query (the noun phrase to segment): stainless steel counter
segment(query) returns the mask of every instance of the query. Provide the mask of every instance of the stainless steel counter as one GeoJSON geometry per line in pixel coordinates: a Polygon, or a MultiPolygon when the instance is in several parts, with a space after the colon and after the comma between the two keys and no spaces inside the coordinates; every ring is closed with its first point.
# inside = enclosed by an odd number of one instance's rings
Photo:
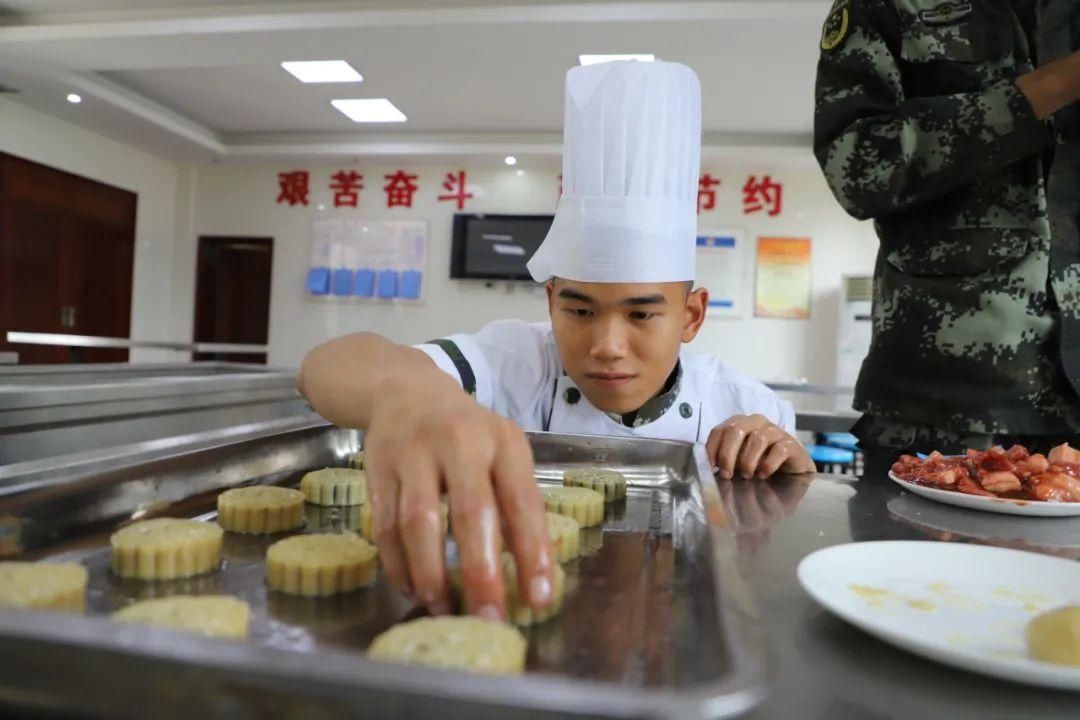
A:
{"type": "Polygon", "coordinates": [[[954,720],[996,718],[1080,719],[1080,696],[1003,682],[938,665],[877,640],[827,613],[804,592],[796,579],[796,568],[801,559],[818,549],[843,543],[877,540],[937,540],[1007,546],[1076,559],[1080,558],[1080,519],[1013,518],[948,507],[910,495],[883,478],[853,479],[836,476],[822,476],[809,483],[786,479],[755,486],[747,483],[722,485],[722,494],[736,523],[740,557],[763,618],[773,671],[770,697],[747,718],[774,720],[798,718],[832,720],[903,718],[954,720]]]}
{"type": "Polygon", "coordinates": [[[180,363],[112,363],[44,365],[20,365],[0,367],[0,386],[11,386],[30,387],[42,385],[82,385],[164,377],[213,377],[253,373],[260,374],[285,372],[284,369],[271,368],[261,364],[214,362],[184,362],[180,363]]]}
{"type": "MultiPolygon", "coordinates": [[[[938,665],[878,641],[828,614],[803,592],[795,575],[798,562],[817,549],[850,542],[905,539],[968,542],[1011,547],[1080,560],[1080,519],[1011,518],[948,507],[907,494],[885,479],[822,475],[811,481],[785,478],[763,483],[722,483],[720,489],[728,517],[735,530],[739,561],[752,590],[769,652],[771,693],[764,703],[745,717],[760,720],[814,719],[843,720],[898,718],[962,720],[1038,717],[1043,720],[1080,718],[1080,696],[1016,685],[938,665]]],[[[120,452],[107,460],[110,469],[191,450],[221,446],[247,431],[236,427],[228,437],[215,433],[157,443],[143,458],[120,452]]],[[[62,483],[78,473],[78,467],[45,469],[18,479],[0,469],[0,490],[18,483],[62,483]]],[[[424,717],[447,717],[444,707],[433,701],[424,717]]],[[[298,461],[291,455],[266,459],[287,466],[298,461]]],[[[91,451],[93,463],[101,464],[106,451],[91,451]]],[[[305,421],[280,421],[282,428],[305,421]]],[[[229,457],[222,446],[222,461],[229,457]]]]}
{"type": "Polygon", "coordinates": [[[0,466],[143,441],[311,413],[295,388],[294,371],[220,362],[161,365],[52,366],[0,368],[0,466]]]}

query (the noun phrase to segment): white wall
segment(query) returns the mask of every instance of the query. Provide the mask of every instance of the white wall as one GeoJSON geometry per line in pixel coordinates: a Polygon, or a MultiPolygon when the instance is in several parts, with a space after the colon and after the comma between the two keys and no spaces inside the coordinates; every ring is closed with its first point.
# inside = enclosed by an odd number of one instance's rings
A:
{"type": "MultiPolygon", "coordinates": [[[[413,210],[386,209],[383,175],[399,168],[396,164],[356,165],[366,181],[357,215],[374,219],[423,219],[429,223],[429,254],[425,285],[426,304],[414,307],[310,299],[303,290],[308,263],[310,223],[316,204],[329,203],[328,174],[347,165],[285,164],[270,166],[181,166],[5,99],[0,99],[0,150],[138,193],[132,320],[132,338],[189,342],[192,336],[197,239],[198,235],[263,235],[275,238],[270,330],[270,363],[295,367],[307,349],[326,338],[360,329],[376,331],[400,342],[417,342],[457,331],[472,331],[498,317],[545,320],[546,311],[542,290],[523,285],[487,287],[478,282],[451,281],[448,276],[453,205],[435,200],[444,172],[460,167],[453,159],[437,166],[408,168],[421,176],[413,210]],[[277,172],[298,167],[312,172],[312,206],[307,208],[276,205],[277,172]]],[[[810,321],[746,318],[709,320],[694,347],[715,353],[763,380],[805,377],[814,382],[834,381],[837,308],[841,276],[871,272],[877,244],[871,226],[851,220],[839,210],[812,163],[767,158],[753,166],[707,160],[702,169],[723,180],[714,210],[701,215],[701,228],[742,227],[752,241],[759,235],[810,237],[813,241],[813,299],[810,321]],[[743,214],[741,188],[748,174],[770,174],[784,185],[784,211],[779,217],[743,214]]],[[[501,165],[480,167],[465,163],[474,197],[466,208],[469,212],[552,213],[557,199],[559,167],[550,160],[538,167],[522,163],[523,174],[501,165]]],[[[146,350],[131,353],[133,361],[178,360],[185,356],[146,350]]],[[[753,289],[753,260],[747,264],[746,288],[753,289]]]]}
{"type": "MultiPolygon", "coordinates": [[[[426,304],[416,307],[311,299],[303,291],[309,256],[310,221],[318,203],[330,204],[329,174],[351,165],[203,166],[196,171],[193,235],[273,236],[275,242],[269,342],[271,365],[296,366],[308,348],[335,335],[363,329],[378,332],[400,342],[415,343],[457,331],[471,331],[496,318],[546,319],[542,289],[449,280],[449,265],[453,204],[434,200],[445,172],[459,168],[451,159],[445,165],[408,168],[421,176],[413,210],[386,209],[383,176],[398,166],[357,164],[353,167],[366,176],[359,209],[345,211],[370,219],[423,219],[429,223],[429,254],[425,285],[426,304]],[[307,208],[275,204],[278,171],[307,168],[311,173],[311,206],[307,208]]],[[[871,226],[853,221],[839,209],[817,171],[809,162],[746,167],[706,162],[704,169],[723,180],[715,210],[701,215],[701,228],[745,227],[752,242],[758,235],[812,237],[813,302],[809,321],[746,318],[709,320],[694,347],[717,353],[740,368],[762,379],[804,378],[826,384],[834,380],[838,294],[842,275],[871,273],[877,244],[871,226]],[[779,217],[743,216],[741,187],[749,173],[767,174],[784,183],[784,211],[779,217]]],[[[471,191],[477,196],[465,207],[468,212],[553,213],[558,191],[558,167],[524,168],[521,177],[514,168],[466,166],[471,191]]],[[[174,271],[174,291],[178,298],[193,293],[193,271],[174,271]]],[[[176,260],[194,267],[193,237],[189,246],[176,248],[176,260]]],[[[746,288],[753,289],[753,259],[747,265],[746,288]]]]}
{"type": "MultiPolygon", "coordinates": [[[[424,278],[426,302],[421,306],[390,306],[359,301],[340,301],[310,298],[303,292],[310,254],[311,219],[319,203],[329,204],[331,194],[327,188],[330,173],[347,166],[321,167],[303,164],[294,166],[312,171],[311,207],[276,205],[277,173],[293,166],[204,166],[198,170],[195,223],[196,235],[272,236],[275,240],[269,336],[271,365],[297,366],[307,349],[324,340],[351,331],[370,330],[404,343],[420,342],[456,331],[471,331],[500,316],[542,321],[547,315],[542,292],[521,286],[486,289],[482,283],[449,280],[451,225],[455,206],[435,199],[446,171],[458,166],[408,168],[408,172],[418,174],[420,187],[412,209],[386,209],[383,175],[397,171],[398,166],[356,166],[366,178],[359,209],[346,211],[370,219],[425,219],[429,226],[428,268],[424,278]]],[[[496,211],[550,214],[556,201],[558,172],[527,172],[521,177],[508,168],[483,172],[469,169],[469,185],[476,198],[468,203],[466,211],[496,211]]]]}
{"type": "Polygon", "coordinates": [[[752,257],[758,236],[807,237],[812,241],[811,270],[812,296],[809,320],[753,318],[754,258],[749,259],[744,280],[751,305],[742,319],[710,319],[694,344],[696,349],[715,353],[746,372],[764,380],[788,380],[802,377],[816,384],[835,383],[839,305],[843,275],[872,275],[878,242],[871,222],[857,222],[841,210],[816,166],[809,162],[796,166],[764,163],[760,165],[731,167],[706,163],[704,169],[723,179],[725,189],[718,195],[716,211],[702,214],[699,225],[703,231],[716,226],[745,228],[750,240],[752,257]],[[783,182],[783,212],[775,218],[764,213],[743,215],[741,187],[750,174],[771,174],[773,180],[783,182]]]}
{"type": "MultiPolygon", "coordinates": [[[[124,189],[138,193],[131,327],[131,336],[143,340],[171,340],[190,341],[190,322],[185,329],[182,318],[173,318],[174,305],[193,302],[190,298],[173,297],[171,272],[174,250],[177,246],[176,224],[179,201],[184,200],[178,183],[182,172],[175,164],[122,143],[104,137],[6,99],[0,98],[0,151],[11,154],[124,189]]],[[[154,350],[136,350],[131,353],[132,362],[171,359],[170,354],[154,350]]]]}

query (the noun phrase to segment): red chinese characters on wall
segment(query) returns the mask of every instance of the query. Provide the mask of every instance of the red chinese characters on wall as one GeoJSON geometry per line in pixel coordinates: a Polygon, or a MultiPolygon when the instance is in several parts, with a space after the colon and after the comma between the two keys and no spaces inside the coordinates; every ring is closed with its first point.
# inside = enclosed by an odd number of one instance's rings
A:
{"type": "Polygon", "coordinates": [[[472,193],[467,192],[466,177],[466,171],[460,170],[455,173],[448,172],[442,186],[446,193],[439,195],[437,199],[441,202],[450,201],[456,202],[458,211],[464,210],[465,201],[473,197],[472,193]]]}
{"type": "Polygon", "coordinates": [[[359,191],[364,188],[363,181],[363,176],[355,171],[342,171],[332,174],[330,188],[333,192],[333,204],[334,208],[347,207],[358,208],[359,200],[359,191]]]}
{"type": "Polygon", "coordinates": [[[414,196],[418,189],[416,182],[418,176],[414,174],[408,174],[399,169],[396,173],[384,176],[388,183],[383,188],[387,196],[387,208],[402,207],[411,208],[414,196]]]}
{"type": "Polygon", "coordinates": [[[764,211],[771,217],[776,217],[782,213],[783,189],[782,184],[773,181],[770,175],[765,175],[760,178],[755,175],[750,175],[743,187],[743,213],[748,215],[764,211]]]}
{"type": "Polygon", "coordinates": [[[291,206],[300,205],[307,206],[309,202],[309,188],[310,176],[308,171],[290,171],[278,173],[279,191],[276,202],[280,204],[287,204],[291,206]]]}
{"type": "MultiPolygon", "coordinates": [[[[763,214],[768,217],[779,217],[783,210],[783,183],[774,180],[770,174],[751,174],[742,186],[742,211],[744,215],[763,214]]],[[[387,208],[413,208],[416,195],[420,188],[419,175],[401,169],[383,176],[385,180],[383,187],[387,208]]],[[[336,171],[329,175],[328,187],[332,194],[332,207],[337,208],[359,208],[361,192],[365,187],[363,174],[352,169],[336,171]]],[[[276,203],[292,206],[309,206],[311,175],[308,170],[291,170],[277,173],[279,186],[276,203]]],[[[466,169],[446,173],[436,200],[440,202],[451,202],[458,212],[464,210],[468,200],[475,198],[469,187],[466,169]]],[[[724,186],[722,179],[706,172],[699,177],[697,193],[697,214],[717,210],[720,190],[724,186]]],[[[557,177],[559,199],[564,191],[562,174],[557,177]]]]}
{"type": "Polygon", "coordinates": [[[716,188],[721,185],[721,179],[713,178],[710,173],[706,173],[699,178],[698,197],[698,215],[703,211],[715,209],[717,192],[716,188]]]}

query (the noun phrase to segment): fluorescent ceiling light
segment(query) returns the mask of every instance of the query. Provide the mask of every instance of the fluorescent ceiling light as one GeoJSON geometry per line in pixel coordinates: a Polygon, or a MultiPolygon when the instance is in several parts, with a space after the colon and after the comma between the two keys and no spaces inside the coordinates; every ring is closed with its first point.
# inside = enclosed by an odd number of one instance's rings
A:
{"type": "Polygon", "coordinates": [[[584,66],[615,61],[628,61],[651,62],[655,61],[655,55],[651,54],[585,54],[579,56],[580,64],[584,66]]]}
{"type": "Polygon", "coordinates": [[[373,99],[335,99],[330,102],[334,107],[355,122],[361,123],[394,122],[403,122],[407,120],[406,116],[386,98],[375,98],[373,99]]]}
{"type": "Polygon", "coordinates": [[[66,98],[69,103],[76,104],[81,103],[82,99],[80,95],[73,93],[69,93],[66,98]]]}
{"type": "Polygon", "coordinates": [[[506,156],[504,161],[507,166],[512,166],[517,164],[517,160],[515,156],[506,156]]]}
{"type": "Polygon", "coordinates": [[[282,68],[304,83],[336,83],[361,82],[364,78],[344,60],[331,60],[329,61],[290,61],[281,63],[282,68]]]}

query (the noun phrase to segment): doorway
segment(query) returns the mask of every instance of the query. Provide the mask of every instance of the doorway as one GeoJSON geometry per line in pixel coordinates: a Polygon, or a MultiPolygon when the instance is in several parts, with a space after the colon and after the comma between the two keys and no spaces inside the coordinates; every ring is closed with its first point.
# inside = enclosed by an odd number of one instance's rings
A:
{"type": "MultiPolygon", "coordinates": [[[[203,236],[199,240],[196,287],[195,325],[194,342],[199,343],[231,343],[265,345],[268,340],[269,313],[273,251],[273,239],[264,237],[237,237],[203,236]]],[[[196,353],[193,359],[266,364],[267,354],[196,353]]]]}
{"type": "Polygon", "coordinates": [[[129,358],[127,349],[79,348],[6,343],[6,333],[12,331],[128,338],[130,330],[137,194],[8,154],[0,153],[0,350],[18,352],[20,364],[80,362],[125,362],[129,358]]]}

